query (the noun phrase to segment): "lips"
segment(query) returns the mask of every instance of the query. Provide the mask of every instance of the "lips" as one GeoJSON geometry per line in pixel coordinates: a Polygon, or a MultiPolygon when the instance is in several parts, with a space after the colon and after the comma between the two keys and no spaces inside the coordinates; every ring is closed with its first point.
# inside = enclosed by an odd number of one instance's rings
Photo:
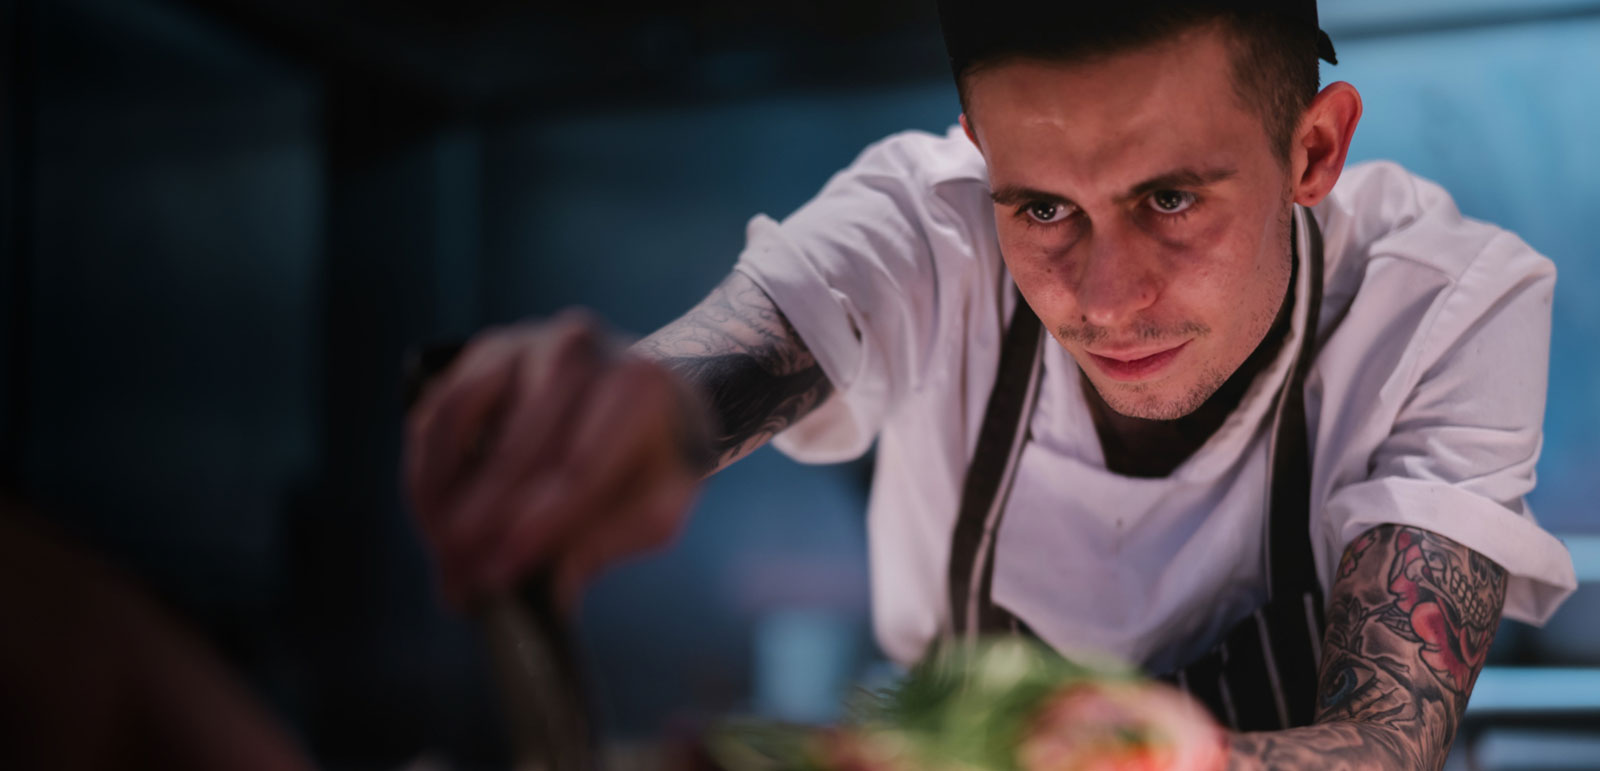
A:
{"type": "Polygon", "coordinates": [[[1186,348],[1190,341],[1164,349],[1149,351],[1110,352],[1106,355],[1088,352],[1088,356],[1098,369],[1113,380],[1125,382],[1133,382],[1152,378],[1166,369],[1182,350],[1186,348]]]}

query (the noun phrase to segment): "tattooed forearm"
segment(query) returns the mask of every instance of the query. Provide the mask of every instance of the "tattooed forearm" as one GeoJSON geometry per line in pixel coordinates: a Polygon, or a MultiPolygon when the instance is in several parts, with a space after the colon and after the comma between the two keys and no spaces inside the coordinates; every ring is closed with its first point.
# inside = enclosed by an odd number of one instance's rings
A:
{"type": "Polygon", "coordinates": [[[1320,680],[1316,725],[1287,731],[1233,736],[1233,768],[1381,768],[1434,769],[1441,768],[1499,621],[1507,584],[1505,571],[1490,560],[1442,536],[1424,530],[1390,525],[1369,530],[1349,546],[1341,561],[1331,597],[1320,680]]]}
{"type": "Polygon", "coordinates": [[[661,362],[704,395],[717,424],[713,430],[714,471],[749,453],[818,406],[832,390],[816,360],[770,298],[750,278],[735,272],[698,305],[681,318],[639,342],[634,349],[661,362]]]}
{"type": "Polygon", "coordinates": [[[1282,731],[1240,734],[1231,737],[1229,771],[1241,771],[1263,769],[1350,771],[1380,769],[1423,769],[1397,732],[1368,724],[1352,722],[1337,722],[1282,731]]]}

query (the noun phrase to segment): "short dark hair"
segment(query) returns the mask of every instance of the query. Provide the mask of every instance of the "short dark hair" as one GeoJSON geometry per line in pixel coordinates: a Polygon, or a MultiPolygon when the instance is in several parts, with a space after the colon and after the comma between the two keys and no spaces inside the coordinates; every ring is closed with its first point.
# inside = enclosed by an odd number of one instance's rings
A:
{"type": "Polygon", "coordinates": [[[1167,3],[1139,3],[1127,0],[1133,11],[1071,9],[1070,18],[1040,19],[1039,23],[1019,24],[1014,5],[1004,19],[966,9],[967,3],[945,1],[940,3],[946,43],[964,110],[968,105],[966,80],[977,71],[1018,59],[1079,61],[1129,50],[1211,24],[1221,24],[1235,42],[1232,58],[1235,91],[1244,104],[1258,113],[1279,162],[1287,163],[1297,123],[1321,86],[1316,26],[1268,10],[1232,8],[1207,2],[1167,3]]]}

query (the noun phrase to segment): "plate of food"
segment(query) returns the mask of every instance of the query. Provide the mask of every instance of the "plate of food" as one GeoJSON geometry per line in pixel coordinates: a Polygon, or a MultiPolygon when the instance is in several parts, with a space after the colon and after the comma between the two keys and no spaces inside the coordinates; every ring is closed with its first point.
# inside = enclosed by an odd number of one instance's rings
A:
{"type": "Polygon", "coordinates": [[[946,645],[888,689],[857,692],[847,705],[847,718],[832,726],[797,725],[756,720],[726,720],[708,735],[706,750],[722,771],[1221,771],[1226,765],[1226,734],[1202,706],[1181,692],[1116,661],[1097,657],[1069,660],[1037,642],[1016,636],[973,643],[946,645]]]}

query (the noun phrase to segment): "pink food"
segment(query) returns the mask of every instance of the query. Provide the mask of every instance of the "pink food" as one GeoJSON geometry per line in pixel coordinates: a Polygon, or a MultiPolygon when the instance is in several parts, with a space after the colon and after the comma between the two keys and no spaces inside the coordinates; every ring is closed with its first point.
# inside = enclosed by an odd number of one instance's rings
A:
{"type": "Polygon", "coordinates": [[[1026,771],[1218,771],[1226,767],[1227,735],[1199,704],[1181,692],[1158,682],[1087,682],[1067,688],[1045,705],[1018,752],[1019,765],[1026,771]]]}

